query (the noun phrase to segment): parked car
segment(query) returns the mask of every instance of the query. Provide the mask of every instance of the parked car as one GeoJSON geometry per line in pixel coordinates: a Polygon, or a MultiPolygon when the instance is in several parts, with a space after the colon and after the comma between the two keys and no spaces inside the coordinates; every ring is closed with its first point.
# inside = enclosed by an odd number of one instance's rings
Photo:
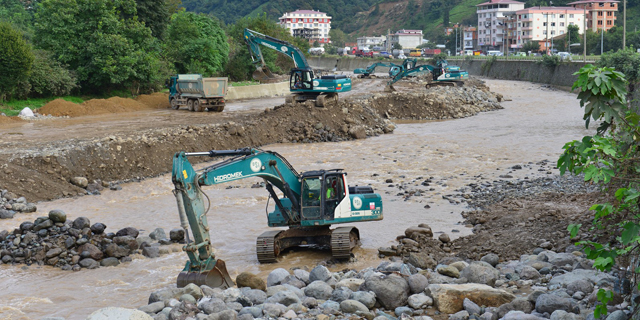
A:
{"type": "Polygon", "coordinates": [[[489,50],[491,51],[487,51],[487,56],[503,56],[503,53],[501,51],[493,50],[489,50]]]}
{"type": "Polygon", "coordinates": [[[562,60],[566,60],[571,61],[572,59],[571,54],[568,52],[558,52],[557,54],[562,60]]]}

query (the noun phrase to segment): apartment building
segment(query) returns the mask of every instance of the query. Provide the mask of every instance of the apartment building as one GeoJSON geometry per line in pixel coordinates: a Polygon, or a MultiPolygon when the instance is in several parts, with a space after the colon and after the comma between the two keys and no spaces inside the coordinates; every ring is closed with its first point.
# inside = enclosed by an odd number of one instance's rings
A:
{"type": "Polygon", "coordinates": [[[476,48],[477,44],[477,28],[475,27],[465,27],[463,30],[463,50],[472,50],[476,48]]]}
{"type": "Polygon", "coordinates": [[[618,5],[620,1],[614,0],[601,0],[597,1],[589,0],[583,0],[569,3],[567,4],[575,9],[579,9],[586,13],[587,24],[587,28],[595,32],[600,29],[608,30],[614,26],[617,19],[618,5]]]}
{"type": "Polygon", "coordinates": [[[402,29],[393,34],[389,37],[390,44],[392,47],[395,43],[399,43],[403,48],[415,48],[420,45],[423,41],[423,37],[422,30],[414,30],[402,29]]]}
{"type": "Polygon", "coordinates": [[[289,30],[294,37],[300,37],[308,39],[310,43],[318,42],[322,45],[330,42],[330,38],[329,34],[331,27],[331,17],[326,15],[326,13],[313,10],[299,10],[289,13],[284,13],[282,17],[279,18],[279,24],[289,30]]]}
{"type": "Polygon", "coordinates": [[[509,32],[510,37],[509,41],[511,48],[521,48],[526,42],[535,41],[540,44],[540,49],[546,51],[551,48],[553,38],[567,33],[569,25],[576,25],[579,29],[579,34],[583,33],[585,16],[583,10],[572,7],[544,7],[538,6],[517,11],[514,18],[518,21],[516,26],[513,22],[515,32],[509,32]]]}
{"type": "Polygon", "coordinates": [[[506,45],[507,31],[506,25],[508,18],[513,16],[516,11],[524,9],[525,3],[512,0],[491,0],[477,5],[476,4],[478,17],[478,33],[477,38],[478,45],[481,49],[486,51],[491,50],[498,50],[503,51],[506,45]]]}

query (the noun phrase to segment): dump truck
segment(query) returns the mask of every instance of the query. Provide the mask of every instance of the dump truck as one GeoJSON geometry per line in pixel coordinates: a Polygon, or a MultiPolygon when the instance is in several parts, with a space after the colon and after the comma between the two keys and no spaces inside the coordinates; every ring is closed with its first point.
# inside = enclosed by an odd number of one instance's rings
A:
{"type": "Polygon", "coordinates": [[[170,78],[169,86],[170,91],[169,100],[172,109],[178,109],[182,106],[186,106],[190,111],[201,112],[205,110],[217,112],[223,112],[225,105],[225,96],[227,92],[228,78],[224,77],[203,78],[201,74],[179,74],[170,78]]]}

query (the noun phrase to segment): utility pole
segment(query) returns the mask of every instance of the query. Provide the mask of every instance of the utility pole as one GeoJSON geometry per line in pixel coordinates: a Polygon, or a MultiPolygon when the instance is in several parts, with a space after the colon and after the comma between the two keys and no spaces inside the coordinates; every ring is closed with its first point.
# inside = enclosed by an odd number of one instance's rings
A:
{"type": "Polygon", "coordinates": [[[601,57],[603,54],[603,42],[604,30],[604,26],[603,24],[603,28],[600,29],[601,35],[601,57]]]}
{"type": "Polygon", "coordinates": [[[546,16],[546,34],[545,45],[547,52],[548,55],[549,51],[549,14],[547,11],[546,16]]]}
{"type": "Polygon", "coordinates": [[[623,41],[623,49],[627,48],[626,47],[626,5],[627,1],[625,0],[623,2],[623,41]]]}
{"type": "Polygon", "coordinates": [[[586,4],[585,2],[583,9],[584,7],[584,14],[583,18],[584,22],[583,35],[583,62],[586,63],[586,48],[587,42],[586,44],[587,25],[587,21],[586,8],[586,4]]]}

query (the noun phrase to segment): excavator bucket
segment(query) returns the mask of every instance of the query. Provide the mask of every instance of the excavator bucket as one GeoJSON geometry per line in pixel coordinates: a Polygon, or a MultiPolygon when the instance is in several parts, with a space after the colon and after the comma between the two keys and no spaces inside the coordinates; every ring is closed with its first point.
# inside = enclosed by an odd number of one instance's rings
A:
{"type": "Polygon", "coordinates": [[[234,286],[234,283],[227,270],[225,262],[218,258],[213,268],[208,271],[182,271],[177,278],[177,287],[180,288],[192,283],[193,283],[199,286],[206,285],[212,288],[217,288],[226,289],[234,286]]]}
{"type": "Polygon", "coordinates": [[[254,72],[252,75],[253,79],[254,79],[263,83],[273,82],[276,78],[274,74],[265,66],[261,67],[258,67],[254,72]]]}
{"type": "Polygon", "coordinates": [[[394,85],[389,85],[385,87],[384,92],[394,92],[397,90],[392,86],[394,85]]]}

